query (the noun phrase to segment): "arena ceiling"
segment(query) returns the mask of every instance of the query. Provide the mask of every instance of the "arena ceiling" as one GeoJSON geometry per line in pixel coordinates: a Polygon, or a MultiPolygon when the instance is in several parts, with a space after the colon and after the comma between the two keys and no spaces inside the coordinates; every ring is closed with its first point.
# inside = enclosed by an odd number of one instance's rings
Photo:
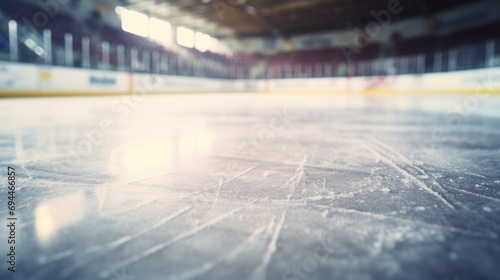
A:
{"type": "MultiPolygon", "coordinates": [[[[149,0],[118,0],[121,5],[133,10],[163,19],[177,25],[182,25],[217,36],[236,36],[240,37],[251,36],[284,36],[301,33],[351,28],[355,26],[361,26],[374,19],[371,11],[387,10],[389,2],[397,0],[149,0]]],[[[478,0],[399,0],[403,11],[397,15],[392,14],[392,20],[418,16],[429,16],[437,12],[463,4],[474,2],[478,0]]]]}

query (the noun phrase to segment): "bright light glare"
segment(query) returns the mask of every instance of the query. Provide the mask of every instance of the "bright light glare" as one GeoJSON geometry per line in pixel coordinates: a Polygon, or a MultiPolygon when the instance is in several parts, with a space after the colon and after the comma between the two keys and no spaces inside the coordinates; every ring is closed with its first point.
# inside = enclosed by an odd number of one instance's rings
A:
{"type": "Polygon", "coordinates": [[[218,39],[216,38],[212,38],[210,44],[210,48],[209,48],[212,53],[218,53],[219,51],[219,44],[220,44],[218,39]]]}
{"type": "Polygon", "coordinates": [[[123,11],[125,11],[127,10],[123,7],[119,6],[118,5],[115,9],[116,14],[120,15],[123,11]]]}
{"type": "Polygon", "coordinates": [[[196,48],[197,49],[201,52],[205,52],[210,48],[211,38],[210,36],[200,32],[196,32],[195,38],[195,42],[196,48]]]}
{"type": "Polygon", "coordinates": [[[149,34],[150,38],[162,44],[167,46],[171,44],[172,40],[172,32],[170,23],[151,17],[150,19],[150,23],[149,34]]]}
{"type": "Polygon", "coordinates": [[[43,245],[50,243],[57,234],[61,234],[62,230],[74,224],[76,224],[85,217],[86,211],[85,205],[88,205],[84,191],[71,194],[50,199],[39,204],[35,210],[35,231],[39,242],[43,245]]]}
{"type": "Polygon", "coordinates": [[[170,161],[172,154],[172,143],[168,141],[156,141],[152,142],[147,142],[140,144],[136,146],[129,147],[126,151],[125,156],[125,167],[128,172],[151,169],[156,166],[164,164],[170,161]]]}
{"type": "Polygon", "coordinates": [[[44,50],[40,47],[36,47],[35,49],[35,53],[40,56],[44,54],[44,50]]]}
{"type": "Polygon", "coordinates": [[[195,44],[194,31],[186,28],[184,27],[178,27],[177,30],[177,43],[182,46],[190,48],[193,48],[195,44]]]}
{"type": "Polygon", "coordinates": [[[149,18],[147,15],[137,12],[125,9],[121,9],[120,12],[122,23],[122,29],[127,32],[135,34],[140,36],[147,37],[149,32],[149,18]]]}
{"type": "Polygon", "coordinates": [[[34,48],[32,47],[36,46],[35,42],[31,39],[27,39],[26,38],[25,43],[29,48],[34,48]]]}

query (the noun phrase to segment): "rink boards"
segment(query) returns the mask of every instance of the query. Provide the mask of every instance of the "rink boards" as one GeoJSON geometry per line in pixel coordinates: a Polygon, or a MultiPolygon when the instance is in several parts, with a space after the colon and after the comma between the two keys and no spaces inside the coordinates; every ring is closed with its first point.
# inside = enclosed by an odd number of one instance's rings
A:
{"type": "Polygon", "coordinates": [[[343,93],[385,94],[396,93],[476,93],[480,94],[500,93],[500,68],[496,68],[418,75],[379,76],[361,77],[317,78],[246,80],[235,80],[144,74],[117,72],[111,71],[39,66],[18,63],[0,62],[0,96],[5,97],[40,96],[103,95],[202,92],[240,92],[244,91],[257,92],[284,93],[328,94],[343,93]]]}

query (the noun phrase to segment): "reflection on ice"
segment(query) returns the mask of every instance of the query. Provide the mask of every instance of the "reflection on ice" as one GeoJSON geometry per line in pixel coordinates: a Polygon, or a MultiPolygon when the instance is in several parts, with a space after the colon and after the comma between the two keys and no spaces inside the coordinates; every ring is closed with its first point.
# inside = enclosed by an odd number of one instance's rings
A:
{"type": "Polygon", "coordinates": [[[206,131],[201,130],[195,132],[180,134],[182,135],[167,135],[162,138],[150,139],[135,139],[127,141],[126,136],[121,139],[125,144],[111,152],[108,167],[112,174],[124,180],[133,180],[133,178],[138,178],[152,176],[163,173],[175,161],[185,161],[193,157],[198,157],[208,153],[213,141],[213,135],[206,131]]]}
{"type": "Polygon", "coordinates": [[[196,134],[185,134],[180,137],[179,149],[179,153],[181,156],[203,151],[207,149],[211,146],[212,142],[212,135],[208,133],[200,133],[196,134]]]}
{"type": "Polygon", "coordinates": [[[37,207],[35,211],[35,227],[38,240],[41,245],[49,244],[53,238],[57,236],[58,232],[67,227],[78,223],[85,217],[86,205],[87,202],[83,191],[79,191],[68,195],[58,197],[41,202],[37,207]]]}
{"type": "Polygon", "coordinates": [[[126,148],[124,157],[124,161],[125,169],[129,172],[133,172],[146,169],[149,169],[158,165],[164,164],[170,161],[172,157],[172,143],[168,141],[152,141],[142,143],[126,148]]]}

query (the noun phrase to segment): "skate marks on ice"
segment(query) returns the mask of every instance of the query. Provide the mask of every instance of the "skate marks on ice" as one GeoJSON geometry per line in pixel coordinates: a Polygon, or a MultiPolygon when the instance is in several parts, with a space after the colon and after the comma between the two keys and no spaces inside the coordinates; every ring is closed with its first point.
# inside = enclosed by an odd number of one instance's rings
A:
{"type": "Polygon", "coordinates": [[[455,209],[455,207],[439,193],[424,183],[422,180],[430,177],[419,168],[414,165],[407,159],[398,153],[394,153],[394,150],[388,149],[386,145],[375,144],[381,141],[369,141],[358,140],[359,145],[363,147],[369,151],[374,155],[375,159],[383,162],[389,166],[393,168],[405,178],[405,179],[414,183],[419,187],[427,192],[442,202],[451,209],[455,209]],[[408,166],[406,169],[398,165],[400,161],[408,166]],[[410,172],[415,170],[420,174],[416,175],[411,174],[410,172]],[[417,178],[417,176],[421,177],[422,179],[417,178]]]}
{"type": "MultiPolygon", "coordinates": [[[[500,260],[497,243],[500,176],[487,171],[495,169],[493,156],[484,156],[488,163],[477,160],[482,153],[466,143],[436,145],[437,154],[446,154],[452,162],[453,152],[460,151],[465,164],[415,163],[409,160],[406,133],[428,134],[426,123],[433,121],[433,115],[403,112],[385,118],[383,112],[337,109],[309,100],[319,106],[310,108],[300,104],[290,110],[291,125],[253,157],[235,156],[238,145],[248,132],[246,125],[267,118],[261,114],[267,110],[244,104],[237,110],[223,112],[232,123],[221,122],[217,110],[206,116],[195,110],[186,114],[188,103],[173,119],[171,115],[172,102],[159,102],[158,108],[140,122],[123,123],[124,130],[148,126],[148,137],[158,129],[181,135],[175,128],[178,121],[187,120],[183,126],[202,122],[213,134],[213,149],[184,161],[173,162],[159,174],[127,181],[111,176],[106,168],[108,148],[128,139],[119,135],[109,139],[111,145],[98,150],[98,156],[84,160],[81,165],[61,166],[56,156],[25,160],[26,178],[33,178],[22,188],[23,204],[19,208],[25,215],[20,231],[24,238],[24,262],[33,264],[23,279],[95,279],[113,275],[116,270],[125,269],[139,279],[232,279],[241,275],[241,279],[280,279],[289,268],[299,264],[314,252],[316,238],[327,235],[335,249],[308,279],[370,279],[371,275],[382,275],[381,279],[446,279],[461,269],[471,268],[470,279],[491,274],[490,264],[500,260]],[[86,217],[67,227],[59,228],[54,242],[46,246],[28,238],[36,236],[33,206],[44,206],[45,202],[79,191],[85,192],[86,217]],[[218,175],[232,161],[239,167],[222,178],[218,175]],[[286,139],[299,139],[302,147],[296,150],[286,139]],[[423,125],[406,125],[417,118],[423,125]],[[466,153],[477,157],[464,158],[466,153]],[[371,138],[370,132],[378,132],[371,138]]],[[[3,147],[15,149],[15,145],[25,145],[27,158],[34,149],[23,143],[4,141],[3,147]]],[[[87,127],[76,123],[76,132],[87,127]]],[[[496,131],[493,126],[483,134],[496,131]]],[[[6,131],[1,136],[10,137],[6,131]]]]}
{"type": "MultiPolygon", "coordinates": [[[[266,251],[259,266],[255,269],[250,278],[252,280],[266,279],[265,273],[266,273],[270,262],[273,255],[277,249],[277,242],[283,229],[286,219],[287,212],[290,205],[290,201],[294,195],[296,190],[297,186],[302,179],[304,175],[304,167],[307,161],[307,155],[306,155],[297,169],[295,174],[292,178],[294,181],[291,182],[291,189],[286,199],[286,203],[285,208],[282,213],[279,222],[275,224],[272,236],[266,251]]],[[[270,223],[270,225],[274,223],[274,217],[270,223]]]]}

